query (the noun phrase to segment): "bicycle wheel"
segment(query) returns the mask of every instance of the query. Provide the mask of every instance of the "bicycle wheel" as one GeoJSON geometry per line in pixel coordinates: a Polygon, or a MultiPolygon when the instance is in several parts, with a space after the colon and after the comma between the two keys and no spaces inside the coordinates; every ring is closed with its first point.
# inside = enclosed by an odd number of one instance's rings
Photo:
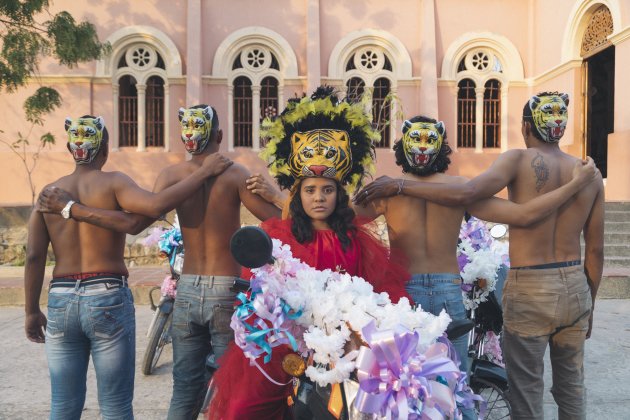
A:
{"type": "Polygon", "coordinates": [[[168,313],[161,312],[158,307],[158,315],[149,334],[148,344],[145,352],[142,364],[142,373],[145,375],[151,375],[156,366],[164,346],[170,341],[170,326],[172,318],[172,313],[168,313]]]}
{"type": "MultiPolygon", "coordinates": [[[[483,398],[487,405],[486,411],[484,419],[495,420],[503,419],[507,420],[511,419],[511,408],[503,390],[498,385],[486,380],[478,378],[472,378],[472,388],[475,393],[480,395],[483,398]]],[[[479,414],[481,409],[481,402],[475,402],[477,414],[479,414]]]]}

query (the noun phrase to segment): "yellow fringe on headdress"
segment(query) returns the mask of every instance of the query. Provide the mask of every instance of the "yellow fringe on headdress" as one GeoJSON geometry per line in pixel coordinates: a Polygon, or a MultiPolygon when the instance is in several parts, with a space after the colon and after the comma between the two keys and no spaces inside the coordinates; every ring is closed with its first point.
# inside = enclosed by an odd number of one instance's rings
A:
{"type": "MultiPolygon", "coordinates": [[[[285,125],[293,125],[313,114],[322,114],[332,119],[338,117],[343,114],[343,118],[353,129],[359,127],[364,134],[363,141],[370,141],[372,145],[380,142],[381,136],[372,126],[372,113],[367,111],[365,98],[359,103],[353,103],[343,102],[335,104],[328,98],[322,98],[313,100],[309,97],[304,97],[298,102],[290,102],[284,113],[273,120],[266,118],[262,121],[260,134],[262,138],[267,139],[266,147],[258,154],[268,164],[270,175],[277,176],[281,174],[291,176],[291,172],[287,161],[289,156],[277,157],[278,145],[285,140],[285,125]]],[[[373,156],[369,153],[360,161],[364,169],[364,174],[352,174],[348,183],[345,187],[349,193],[354,192],[362,179],[363,175],[373,175],[375,171],[373,156]]],[[[351,139],[353,146],[358,145],[355,140],[351,139]]],[[[293,187],[292,194],[296,194],[293,187]]],[[[288,212],[288,207],[284,212],[288,212]]]]}

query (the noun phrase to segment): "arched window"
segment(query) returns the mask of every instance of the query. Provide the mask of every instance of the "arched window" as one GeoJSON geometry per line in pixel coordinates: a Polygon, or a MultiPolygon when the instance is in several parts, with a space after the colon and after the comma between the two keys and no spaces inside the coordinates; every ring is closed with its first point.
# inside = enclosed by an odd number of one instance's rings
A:
{"type": "Polygon", "coordinates": [[[252,147],[252,84],[249,78],[241,76],[234,79],[233,104],[233,113],[234,147],[252,147]]]}
{"type": "Polygon", "coordinates": [[[457,137],[458,147],[466,148],[475,147],[476,96],[475,95],[475,83],[469,79],[463,79],[458,84],[457,115],[457,137]]]}
{"type": "Polygon", "coordinates": [[[388,97],[390,90],[390,81],[386,78],[379,78],[374,82],[373,101],[372,109],[373,117],[373,122],[381,135],[381,140],[377,147],[389,148],[391,146],[390,141],[390,131],[391,107],[391,102],[388,97]]]}
{"type": "Polygon", "coordinates": [[[119,136],[119,147],[137,147],[137,108],[138,96],[136,86],[136,81],[134,77],[129,75],[125,75],[118,80],[119,87],[118,106],[119,136]]]}
{"type": "Polygon", "coordinates": [[[469,51],[462,57],[457,66],[458,90],[457,110],[458,118],[458,148],[475,148],[479,153],[485,148],[501,148],[502,118],[502,95],[507,92],[502,92],[502,84],[501,80],[505,80],[502,63],[499,59],[490,49],[482,48],[477,48],[469,51]]]}
{"type": "Polygon", "coordinates": [[[346,97],[352,102],[360,101],[362,96],[367,90],[371,90],[372,98],[371,109],[374,123],[381,135],[381,141],[375,146],[381,148],[390,148],[393,129],[391,120],[394,113],[392,109],[393,88],[392,81],[394,77],[392,62],[382,48],[374,45],[369,45],[358,48],[349,55],[345,65],[346,97]]]}
{"type": "Polygon", "coordinates": [[[489,79],[485,85],[484,96],[483,139],[483,144],[484,148],[496,148],[500,147],[501,96],[500,98],[501,83],[495,79],[489,79]]]}
{"type": "Polygon", "coordinates": [[[153,46],[143,43],[134,43],[122,50],[117,61],[117,73],[121,75],[118,79],[118,85],[114,92],[118,121],[118,143],[114,140],[114,147],[136,147],[140,152],[148,147],[166,147],[167,143],[165,132],[167,113],[165,106],[168,95],[167,79],[164,60],[160,54],[153,46]],[[143,120],[143,124],[137,123],[143,120]]]}
{"type": "Polygon", "coordinates": [[[162,78],[158,76],[152,76],[147,80],[146,101],[146,146],[153,147],[164,147],[164,82],[162,78]]]}
{"type": "Polygon", "coordinates": [[[242,49],[233,60],[231,70],[234,78],[230,95],[233,105],[228,117],[232,123],[232,129],[230,135],[230,147],[250,147],[256,150],[261,146],[259,135],[260,122],[266,117],[277,115],[280,102],[279,63],[275,55],[270,49],[260,45],[251,45],[242,49]]]}

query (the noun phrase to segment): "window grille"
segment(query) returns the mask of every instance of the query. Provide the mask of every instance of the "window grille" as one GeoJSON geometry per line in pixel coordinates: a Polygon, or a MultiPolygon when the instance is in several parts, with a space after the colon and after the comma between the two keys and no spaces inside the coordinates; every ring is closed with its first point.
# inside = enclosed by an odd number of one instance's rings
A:
{"type": "Polygon", "coordinates": [[[476,110],[476,104],[475,85],[473,81],[469,79],[464,79],[458,83],[457,117],[458,125],[457,135],[458,147],[465,148],[475,148],[475,132],[476,110]]]}
{"type": "Polygon", "coordinates": [[[252,91],[250,79],[244,76],[240,76],[234,80],[233,99],[233,108],[234,116],[233,120],[234,128],[234,147],[252,147],[252,91]]]}
{"type": "Polygon", "coordinates": [[[131,76],[127,75],[119,78],[119,147],[135,147],[138,145],[137,130],[137,97],[136,80],[131,76]]]}
{"type": "Polygon", "coordinates": [[[495,79],[490,79],[485,83],[484,100],[483,107],[484,111],[483,120],[483,148],[496,148],[500,147],[500,132],[501,110],[501,100],[500,95],[501,85],[499,81],[495,79]]]}
{"type": "Polygon", "coordinates": [[[164,82],[159,76],[151,76],[147,82],[146,97],[146,146],[151,147],[164,147],[164,82]]]}

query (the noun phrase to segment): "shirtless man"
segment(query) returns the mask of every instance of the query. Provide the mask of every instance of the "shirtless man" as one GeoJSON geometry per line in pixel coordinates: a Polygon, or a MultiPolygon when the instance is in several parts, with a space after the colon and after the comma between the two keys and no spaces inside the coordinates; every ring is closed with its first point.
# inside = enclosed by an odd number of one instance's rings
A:
{"type": "MultiPolygon", "coordinates": [[[[469,206],[444,206],[409,196],[401,195],[374,200],[365,206],[354,206],[355,211],[360,215],[373,219],[381,215],[385,216],[391,247],[404,253],[407,258],[412,279],[407,285],[407,289],[414,301],[427,311],[438,315],[444,308],[454,320],[466,318],[460,286],[461,280],[456,256],[457,244],[462,220],[466,209],[483,219],[525,227],[549,215],[581,188],[591,182],[594,172],[592,160],[586,167],[581,161],[576,163],[573,180],[560,188],[521,205],[503,199],[493,198],[481,200],[469,206]]],[[[450,162],[449,155],[451,150],[446,141],[446,133],[442,123],[426,117],[414,117],[403,124],[403,138],[394,147],[398,164],[409,179],[422,179],[428,182],[460,184],[466,182],[465,178],[451,176],[444,174],[450,162]],[[413,150],[425,152],[419,156],[413,150]]],[[[250,189],[282,207],[283,196],[261,177],[257,175],[247,180],[250,189]]],[[[461,370],[468,371],[467,336],[453,341],[461,362],[461,370]]],[[[464,412],[464,418],[475,417],[471,412],[464,412]]],[[[399,180],[399,189],[403,186],[403,180],[399,180]]]]}
{"type": "MultiPolygon", "coordinates": [[[[600,174],[596,173],[594,181],[580,189],[578,193],[544,219],[526,227],[504,219],[510,226],[510,257],[512,268],[509,273],[503,296],[504,320],[504,348],[513,418],[543,419],[543,357],[548,344],[550,348],[554,382],[552,392],[558,405],[560,419],[585,419],[585,395],[583,383],[584,340],[589,337],[592,324],[592,307],[601,277],[603,264],[603,230],[604,192],[600,174]],[[586,244],[585,261],[581,265],[580,234],[583,230],[586,244]]],[[[475,203],[480,199],[491,196],[507,186],[510,200],[516,203],[527,203],[544,193],[555,192],[570,181],[578,159],[561,151],[558,145],[567,123],[568,95],[544,92],[533,97],[524,106],[522,130],[527,149],[504,152],[487,171],[469,182],[422,182],[416,179],[396,180],[381,176],[357,195],[358,203],[398,194],[428,200],[445,206],[468,207],[482,219],[494,219],[480,211],[475,203]]]]}
{"type": "MultiPolygon", "coordinates": [[[[43,214],[34,210],[30,216],[25,275],[26,314],[25,327],[27,338],[40,344],[45,341],[52,388],[51,419],[79,419],[85,402],[87,366],[91,354],[96,371],[99,403],[103,419],[132,419],[135,353],[135,317],[132,297],[127,285],[127,272],[123,256],[125,238],[123,234],[69,220],[78,205],[69,202],[54,214],[43,214]],[[48,246],[51,241],[56,261],[48,297],[48,323],[39,306],[48,246]]],[[[205,179],[222,171],[232,163],[220,156],[210,157],[184,180],[156,194],[142,190],[129,178],[121,173],[100,171],[108,156],[108,134],[101,117],[85,116],[75,120],[67,119],[65,127],[69,137],[68,148],[77,163],[74,172],[52,183],[51,188],[63,188],[85,204],[113,210],[124,207],[137,212],[157,216],[169,210],[202,185],[205,179]]]]}
{"type": "MultiPolygon", "coordinates": [[[[174,388],[168,419],[187,419],[196,418],[200,408],[204,386],[208,380],[205,370],[206,357],[212,352],[217,360],[221,357],[233,335],[230,323],[236,293],[230,290],[240,273],[240,267],[230,254],[229,243],[231,236],[240,226],[240,206],[241,202],[257,217],[262,220],[280,216],[280,210],[246,189],[245,182],[250,173],[242,166],[235,163],[219,176],[208,181],[203,187],[180,202],[177,209],[185,250],[183,273],[179,280],[172,327],[174,364],[173,369],[174,388]]],[[[155,191],[160,191],[195,172],[208,156],[216,155],[222,138],[218,117],[213,108],[205,105],[199,105],[188,109],[180,109],[179,116],[182,127],[182,140],[187,151],[192,154],[192,159],[164,169],[156,179],[155,191]]],[[[114,215],[102,210],[90,208],[80,220],[113,229],[120,229],[137,222],[139,228],[143,228],[153,221],[121,212],[114,215]]],[[[58,208],[68,200],[56,192],[47,191],[43,196],[43,205],[58,208]]]]}

